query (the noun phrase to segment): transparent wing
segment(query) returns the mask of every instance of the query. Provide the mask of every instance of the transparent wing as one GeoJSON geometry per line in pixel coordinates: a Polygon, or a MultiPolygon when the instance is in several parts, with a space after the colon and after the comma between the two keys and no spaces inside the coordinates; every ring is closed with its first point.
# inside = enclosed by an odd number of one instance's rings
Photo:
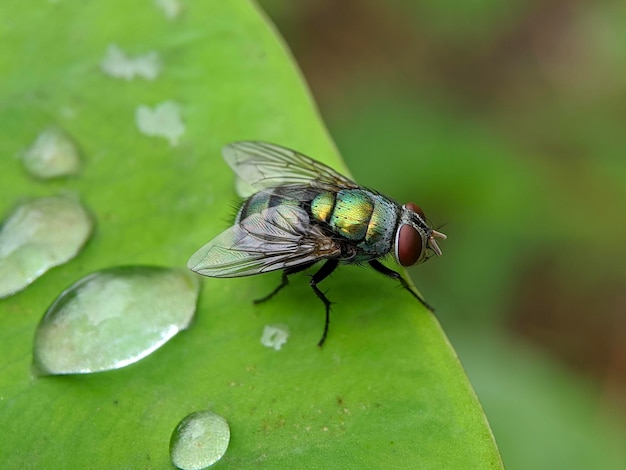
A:
{"type": "Polygon", "coordinates": [[[189,269],[208,277],[242,277],[291,267],[338,255],[340,251],[332,239],[321,232],[319,228],[311,225],[307,213],[299,207],[280,205],[250,216],[222,233],[199,249],[188,261],[189,269]]]}
{"type": "Polygon", "coordinates": [[[325,165],[307,157],[295,151],[269,143],[253,141],[244,141],[230,144],[224,147],[222,152],[225,160],[240,177],[258,190],[264,190],[278,186],[289,185],[308,186],[333,191],[341,189],[351,189],[359,187],[356,183],[325,165]]]}

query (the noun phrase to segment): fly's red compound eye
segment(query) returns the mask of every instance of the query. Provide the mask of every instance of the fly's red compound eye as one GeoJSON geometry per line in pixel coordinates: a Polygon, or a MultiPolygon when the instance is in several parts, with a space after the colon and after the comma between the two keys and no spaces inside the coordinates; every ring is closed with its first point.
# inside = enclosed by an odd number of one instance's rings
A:
{"type": "Polygon", "coordinates": [[[423,211],[420,206],[414,203],[410,202],[404,205],[406,208],[418,214],[421,218],[425,220],[425,216],[423,211]]]}
{"type": "Polygon", "coordinates": [[[416,229],[410,225],[406,224],[402,224],[397,233],[395,251],[397,261],[403,266],[408,267],[416,263],[420,257],[422,249],[422,240],[420,235],[416,229]]]}

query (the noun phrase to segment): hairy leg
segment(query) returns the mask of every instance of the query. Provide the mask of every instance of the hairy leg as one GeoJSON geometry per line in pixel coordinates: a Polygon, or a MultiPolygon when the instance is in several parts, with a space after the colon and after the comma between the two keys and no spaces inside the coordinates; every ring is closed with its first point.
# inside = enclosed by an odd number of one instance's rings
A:
{"type": "Polygon", "coordinates": [[[259,299],[254,300],[253,303],[256,304],[262,303],[270,299],[286,286],[288,285],[288,276],[304,270],[312,266],[315,263],[308,263],[303,265],[295,267],[289,268],[283,270],[282,275],[281,284],[277,286],[274,290],[267,295],[259,299]]]}
{"type": "Polygon", "coordinates": [[[323,334],[317,345],[321,347],[324,343],[328,332],[330,320],[330,309],[331,303],[322,291],[316,286],[334,271],[338,265],[338,261],[334,259],[329,259],[311,278],[310,284],[317,297],[325,304],[325,324],[323,334]]]}

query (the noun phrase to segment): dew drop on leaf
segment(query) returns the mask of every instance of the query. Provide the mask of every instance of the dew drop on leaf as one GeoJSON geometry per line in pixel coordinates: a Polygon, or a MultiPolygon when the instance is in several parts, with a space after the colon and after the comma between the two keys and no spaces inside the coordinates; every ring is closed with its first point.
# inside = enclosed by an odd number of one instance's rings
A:
{"type": "Polygon", "coordinates": [[[47,197],[27,201],[16,208],[3,223],[0,229],[0,298],[10,295],[22,289],[51,268],[64,263],[76,256],[90,235],[93,224],[91,217],[79,202],[69,197],[47,197]]]}
{"type": "Polygon", "coordinates": [[[121,368],[142,359],[164,344],[177,333],[189,325],[194,315],[199,291],[199,281],[186,270],[151,266],[129,266],[112,268],[96,272],[78,281],[59,296],[45,314],[36,330],[34,345],[34,364],[39,374],[70,374],[89,373],[121,368]]]}
{"type": "Polygon", "coordinates": [[[170,442],[170,452],[172,463],[181,470],[199,470],[207,468],[214,464],[222,458],[228,448],[230,437],[230,429],[227,421],[222,417],[210,411],[199,411],[186,416],[178,425],[172,435],[170,442]]]}
{"type": "Polygon", "coordinates": [[[41,132],[35,141],[27,151],[23,154],[22,158],[24,166],[29,173],[34,176],[41,179],[48,179],[58,177],[75,175],[79,172],[80,166],[80,160],[78,151],[75,145],[72,141],[65,133],[58,129],[54,128],[50,128],[41,132]]]}

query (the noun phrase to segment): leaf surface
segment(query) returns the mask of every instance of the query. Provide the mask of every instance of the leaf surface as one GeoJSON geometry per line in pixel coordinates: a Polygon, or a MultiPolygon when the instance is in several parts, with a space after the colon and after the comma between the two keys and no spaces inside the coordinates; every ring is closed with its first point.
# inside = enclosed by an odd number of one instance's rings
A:
{"type": "Polygon", "coordinates": [[[38,196],[70,193],[88,207],[97,222],[92,238],[77,258],[48,272],[23,291],[0,302],[0,420],[8,431],[0,436],[0,456],[6,468],[169,468],[168,442],[175,425],[190,412],[207,408],[226,418],[231,428],[231,444],[220,464],[223,468],[483,468],[501,468],[500,459],[485,417],[453,351],[434,317],[392,282],[362,268],[347,266],[322,284],[334,304],[330,334],[323,350],[315,346],[323,327],[323,306],[310,290],[306,275],[295,275],[290,286],[269,302],[255,307],[251,300],[264,296],[279,283],[279,274],[237,279],[205,279],[194,325],[149,357],[127,368],[92,375],[35,378],[31,373],[33,335],[40,318],[62,290],[89,273],[112,266],[141,264],[183,267],[194,250],[229,226],[233,211],[234,177],[220,155],[220,148],[231,141],[255,139],[279,143],[345,171],[289,53],[255,5],[247,2],[204,1],[184,3],[180,16],[170,19],[150,2],[86,2],[75,0],[44,2],[24,8],[22,2],[6,0],[0,6],[0,122],[4,137],[0,140],[1,210],[5,215],[21,200],[38,196]],[[17,158],[50,125],[63,130],[79,147],[83,166],[79,176],[45,182],[29,177],[17,158]],[[141,134],[134,119],[140,106],[154,107],[167,101],[178,104],[185,132],[172,139],[141,134]],[[163,67],[154,81],[137,75],[132,81],[104,74],[101,64],[113,43],[131,58],[157,53],[163,67]],[[264,347],[260,341],[265,325],[286,324],[291,335],[280,350],[264,347]]]}

